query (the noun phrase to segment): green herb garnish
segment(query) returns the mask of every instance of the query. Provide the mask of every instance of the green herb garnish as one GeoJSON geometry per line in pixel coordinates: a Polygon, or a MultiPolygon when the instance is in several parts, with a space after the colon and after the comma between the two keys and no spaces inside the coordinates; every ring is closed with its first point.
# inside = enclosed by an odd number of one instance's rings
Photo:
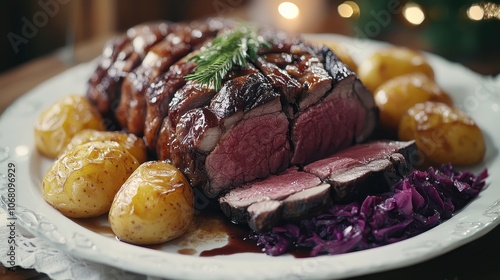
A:
{"type": "Polygon", "coordinates": [[[222,86],[222,80],[232,68],[236,66],[245,67],[249,60],[256,61],[259,47],[263,46],[267,47],[269,45],[257,33],[255,29],[247,25],[241,25],[233,31],[219,35],[214,39],[208,47],[202,50],[196,55],[189,59],[199,64],[194,68],[194,72],[186,76],[186,80],[193,80],[205,86],[212,88],[218,92],[222,86]]]}

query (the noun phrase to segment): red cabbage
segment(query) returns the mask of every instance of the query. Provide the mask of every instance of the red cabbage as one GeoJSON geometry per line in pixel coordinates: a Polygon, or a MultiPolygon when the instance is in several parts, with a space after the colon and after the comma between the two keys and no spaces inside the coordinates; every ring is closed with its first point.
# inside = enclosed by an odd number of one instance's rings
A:
{"type": "Polygon", "coordinates": [[[341,205],[334,205],[326,211],[315,217],[303,220],[298,223],[290,223],[275,227],[269,232],[254,234],[250,237],[269,255],[280,255],[297,248],[310,249],[310,256],[316,256],[322,254],[338,254],[372,248],[385,245],[409,238],[431,229],[451,217],[453,213],[462,208],[470,201],[478,195],[485,185],[485,179],[489,176],[486,168],[478,176],[466,171],[458,171],[448,164],[436,169],[431,167],[426,171],[413,170],[403,179],[392,186],[388,192],[381,194],[366,197],[361,203],[357,202],[341,205]]]}

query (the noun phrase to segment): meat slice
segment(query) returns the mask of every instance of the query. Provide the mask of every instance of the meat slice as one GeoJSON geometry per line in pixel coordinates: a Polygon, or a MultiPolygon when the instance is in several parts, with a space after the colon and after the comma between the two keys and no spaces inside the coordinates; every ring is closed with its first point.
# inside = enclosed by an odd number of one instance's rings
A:
{"type": "Polygon", "coordinates": [[[378,142],[356,145],[341,151],[328,158],[317,161],[308,165],[301,171],[296,167],[292,167],[281,174],[271,176],[266,179],[247,184],[239,188],[231,190],[219,198],[220,207],[226,216],[236,223],[248,224],[256,232],[267,230],[285,220],[298,220],[318,212],[333,203],[346,203],[370,194],[379,193],[386,190],[397,180],[410,171],[411,163],[416,157],[416,147],[414,141],[406,142],[391,141],[393,142],[378,142]]]}
{"type": "Polygon", "coordinates": [[[248,218],[247,208],[251,205],[258,202],[272,200],[281,201],[293,194],[309,188],[316,187],[322,183],[320,179],[315,175],[298,171],[298,168],[293,167],[278,175],[274,175],[264,180],[248,184],[229,192],[219,199],[221,208],[226,215],[230,217],[232,221],[237,223],[246,222],[248,218]]]}
{"type": "Polygon", "coordinates": [[[157,154],[160,159],[170,159],[175,162],[181,162],[181,156],[179,152],[179,139],[175,138],[177,124],[182,116],[190,110],[207,106],[216,92],[212,89],[204,87],[197,83],[192,81],[189,81],[181,88],[176,92],[168,106],[168,115],[163,119],[163,123],[161,127],[161,131],[158,137],[159,141],[156,147],[157,154]]]}
{"type": "Polygon", "coordinates": [[[105,46],[98,66],[96,70],[89,80],[89,85],[87,93],[87,97],[93,102],[101,113],[107,117],[111,117],[120,97],[121,84],[124,77],[138,65],[139,65],[148,50],[155,44],[169,33],[172,23],[168,22],[154,22],[135,26],[129,29],[126,34],[118,37],[112,40],[105,46]]]}
{"type": "MultiPolygon", "coordinates": [[[[147,89],[146,98],[146,115],[144,133],[146,143],[151,152],[156,152],[157,140],[159,136],[158,133],[160,130],[163,120],[168,114],[169,105],[175,93],[186,83],[185,76],[192,72],[192,71],[196,65],[193,61],[188,61],[188,56],[170,67],[168,71],[156,78],[147,89]]],[[[160,159],[165,159],[168,157],[164,157],[160,159]]]]}
{"type": "Polygon", "coordinates": [[[219,199],[219,202],[222,210],[234,223],[248,223],[253,230],[260,231],[265,230],[283,219],[283,217],[291,218],[302,217],[314,210],[323,206],[327,205],[330,201],[328,193],[329,185],[325,186],[317,176],[303,172],[299,172],[296,167],[286,170],[283,174],[272,176],[264,180],[244,185],[244,186],[231,191],[219,199]],[[309,202],[303,205],[304,200],[309,202]],[[323,194],[318,196],[318,192],[323,194]]]}
{"type": "Polygon", "coordinates": [[[343,80],[352,81],[352,89],[353,97],[355,97],[365,112],[364,119],[358,120],[362,123],[358,123],[355,128],[355,136],[354,143],[360,143],[366,141],[374,130],[378,123],[379,117],[379,111],[376,105],[372,94],[362,83],[353,71],[348,68],[333,52],[329,47],[323,47],[319,52],[326,69],[333,78],[334,87],[333,92],[340,93],[342,88],[336,89],[341,83],[343,80]]]}
{"type": "Polygon", "coordinates": [[[349,70],[329,49],[322,50],[326,69],[333,78],[333,88],[321,101],[301,112],[292,120],[291,138],[295,148],[292,160],[292,164],[304,165],[324,157],[353,144],[360,143],[367,139],[376,126],[378,118],[378,110],[374,103],[372,95],[364,86],[354,73],[349,70]]]}
{"type": "Polygon", "coordinates": [[[236,77],[226,82],[222,88],[212,99],[206,111],[198,110],[188,112],[182,116],[176,126],[176,138],[179,145],[178,149],[170,149],[182,155],[193,155],[182,160],[173,160],[174,164],[178,165],[192,182],[201,182],[206,195],[214,198],[221,192],[260,178],[264,178],[274,173],[280,172],[287,168],[290,160],[291,148],[288,139],[288,120],[284,113],[281,105],[280,96],[261,73],[255,71],[245,70],[251,73],[236,77]],[[206,126],[206,122],[199,121],[213,119],[214,116],[217,120],[216,127],[206,126]],[[202,128],[211,129],[219,133],[205,133],[202,128]],[[195,146],[199,147],[201,142],[204,150],[192,150],[195,146]],[[208,140],[203,135],[211,136],[208,140]],[[188,168],[196,165],[195,169],[188,168]]]}
{"type": "Polygon", "coordinates": [[[109,40],[105,45],[96,70],[93,72],[88,82],[87,97],[96,107],[102,114],[109,114],[110,103],[114,97],[108,95],[109,88],[111,87],[113,92],[116,90],[110,84],[114,79],[108,75],[108,70],[114,63],[124,45],[130,43],[131,39],[125,35],[121,35],[109,40]]]}
{"type": "Polygon", "coordinates": [[[291,52],[295,58],[295,63],[285,65],[286,71],[293,77],[297,79],[301,83],[305,89],[301,95],[298,103],[299,105],[299,111],[303,111],[322,98],[332,87],[333,78],[329,75],[319,57],[314,51],[314,49],[303,44],[293,45],[291,52]]]}
{"type": "MultiPolygon", "coordinates": [[[[175,162],[180,162],[179,158],[183,157],[179,152],[179,140],[175,137],[177,124],[182,116],[190,110],[202,107],[209,105],[216,93],[213,89],[201,85],[194,81],[188,81],[185,85],[176,92],[172,98],[168,106],[168,115],[164,117],[156,148],[157,154],[160,159],[169,159],[175,162]]],[[[250,67],[249,68],[232,71],[225,77],[224,82],[240,76],[242,76],[257,72],[256,68],[250,67]]]]}
{"type": "Polygon", "coordinates": [[[299,220],[317,213],[331,204],[331,199],[329,194],[330,190],[330,184],[321,184],[319,186],[308,188],[293,194],[281,201],[279,200],[266,200],[254,203],[247,208],[249,218],[247,222],[249,227],[256,232],[262,232],[270,229],[284,220],[299,220]]]}
{"type": "Polygon", "coordinates": [[[356,81],[354,76],[341,80],[327,97],[317,104],[299,113],[292,121],[291,138],[295,148],[292,163],[300,165],[310,163],[334,152],[358,142],[356,136],[358,127],[364,127],[367,112],[357,98],[353,88],[356,81]]]}
{"type": "MultiPolygon", "coordinates": [[[[320,59],[314,49],[302,43],[289,46],[288,52],[276,53],[267,53],[258,58],[256,62],[257,67],[263,72],[272,83],[274,87],[278,89],[286,101],[295,112],[303,110],[315,103],[331,89],[332,85],[332,78],[326,70],[320,59]]],[[[292,112],[288,112],[290,116],[294,116],[292,112]]],[[[280,44],[276,41],[275,44],[280,44]]]]}
{"type": "Polygon", "coordinates": [[[206,21],[194,21],[189,23],[177,24],[173,26],[170,34],[151,48],[139,67],[127,75],[122,86],[122,97],[116,111],[116,116],[120,124],[129,132],[142,136],[145,128],[147,99],[146,93],[151,84],[162,74],[168,70],[173,64],[188,54],[200,48],[208,39],[212,39],[222,29],[227,28],[231,25],[223,25],[224,20],[211,19],[206,21]]]}
{"type": "MultiPolygon", "coordinates": [[[[219,141],[222,132],[220,126],[220,122],[216,115],[206,107],[189,110],[181,117],[176,127],[176,132],[173,137],[175,141],[175,147],[167,152],[174,151],[176,155],[172,157],[176,159],[177,166],[188,178],[192,187],[198,187],[202,186],[208,182],[205,166],[205,160],[208,153],[213,150],[219,141]]],[[[172,145],[163,133],[158,140],[158,144],[165,142],[168,147],[172,145]]],[[[162,134],[166,126],[163,126],[161,132],[162,134]]]]}
{"type": "Polygon", "coordinates": [[[275,92],[262,74],[254,73],[249,75],[236,78],[226,83],[219,93],[213,98],[209,107],[221,121],[221,131],[223,132],[217,145],[211,153],[206,157],[205,166],[209,183],[205,187],[205,192],[213,196],[221,192],[238,186],[244,183],[259,179],[265,178],[272,174],[280,172],[288,167],[291,154],[291,149],[288,139],[288,120],[282,108],[279,94],[275,92]]]}
{"type": "MultiPolygon", "coordinates": [[[[304,90],[303,85],[293,78],[283,69],[280,66],[284,68],[286,66],[284,64],[279,66],[274,63],[279,63],[283,61],[292,61],[291,55],[286,53],[282,53],[278,54],[274,54],[264,55],[263,57],[259,57],[256,62],[256,66],[262,71],[271,82],[274,88],[276,88],[282,95],[287,104],[295,105],[300,95],[304,90]]],[[[292,115],[294,111],[290,111],[287,115],[292,115]]]]}
{"type": "Polygon", "coordinates": [[[155,78],[165,71],[172,65],[191,51],[191,45],[185,43],[191,35],[191,30],[187,29],[183,26],[178,26],[167,36],[160,42],[151,48],[139,67],[127,75],[122,86],[122,95],[116,111],[116,116],[121,126],[130,132],[141,136],[144,132],[146,109],[146,102],[145,94],[148,88],[155,78]]]}
{"type": "Polygon", "coordinates": [[[416,159],[417,151],[414,141],[405,142],[391,141],[382,141],[365,144],[356,145],[341,151],[332,156],[312,163],[304,167],[304,171],[315,175],[332,186],[332,195],[335,202],[345,202],[362,198],[369,194],[379,193],[387,190],[388,187],[407,173],[411,168],[416,159]]]}

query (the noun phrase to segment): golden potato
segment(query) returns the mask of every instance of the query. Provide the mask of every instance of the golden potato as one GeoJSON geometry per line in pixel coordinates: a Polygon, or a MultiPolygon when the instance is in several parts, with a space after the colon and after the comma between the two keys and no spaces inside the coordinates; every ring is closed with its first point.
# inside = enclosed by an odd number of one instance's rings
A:
{"type": "Polygon", "coordinates": [[[71,95],[63,98],[44,110],[35,122],[34,131],[35,144],[38,151],[49,158],[55,158],[63,151],[70,140],[76,133],[84,129],[104,130],[105,128],[103,120],[99,113],[84,96],[71,95]]]}
{"type": "Polygon", "coordinates": [[[130,154],[126,149],[116,142],[110,141],[106,142],[90,142],[76,147],[60,156],[47,172],[42,181],[42,193],[45,200],[64,215],[73,218],[93,217],[101,215],[108,211],[115,195],[121,186],[139,165],[135,157],[130,154]]]}
{"type": "Polygon", "coordinates": [[[421,73],[433,79],[434,77],[434,72],[432,68],[428,63],[426,59],[420,52],[406,48],[400,47],[389,47],[378,50],[369,57],[361,62],[358,68],[359,79],[374,93],[381,84],[392,78],[406,74],[413,73],[421,73]]]}
{"type": "Polygon", "coordinates": [[[142,164],[123,185],[115,197],[109,213],[109,220],[112,230],[120,240],[135,244],[153,244],[162,243],[173,239],[183,234],[191,224],[194,213],[194,196],[191,187],[181,172],[172,165],[161,161],[151,161],[142,164]]]}
{"type": "Polygon", "coordinates": [[[66,147],[65,151],[73,149],[77,146],[83,144],[90,142],[99,141],[114,141],[122,145],[128,151],[137,159],[139,163],[145,162],[147,158],[147,153],[145,144],[142,138],[140,138],[133,134],[129,134],[121,132],[115,131],[101,131],[89,129],[86,129],[79,132],[74,136],[66,147]]]}
{"type": "Polygon", "coordinates": [[[452,100],[449,95],[442,90],[434,81],[424,74],[418,73],[413,73],[393,78],[382,84],[376,91],[374,96],[375,102],[380,110],[380,120],[382,128],[391,133],[397,133],[400,119],[406,112],[409,108],[418,103],[430,101],[442,102],[452,106],[452,100]]]}
{"type": "Polygon", "coordinates": [[[446,163],[450,163],[454,165],[464,166],[479,163],[483,158],[486,150],[484,138],[480,129],[470,117],[456,108],[451,107],[443,103],[427,101],[428,102],[416,104],[408,110],[401,120],[398,133],[401,140],[408,140],[415,139],[417,146],[422,153],[426,162],[437,164],[446,163]]]}

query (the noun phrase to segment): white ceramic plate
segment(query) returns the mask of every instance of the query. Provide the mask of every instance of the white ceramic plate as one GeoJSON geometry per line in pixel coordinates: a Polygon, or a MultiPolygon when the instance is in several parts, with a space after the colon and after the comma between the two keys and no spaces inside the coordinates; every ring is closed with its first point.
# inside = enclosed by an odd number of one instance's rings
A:
{"type": "MultiPolygon", "coordinates": [[[[44,173],[52,162],[40,156],[35,150],[33,136],[33,122],[41,111],[56,100],[67,94],[85,92],[86,82],[96,63],[81,64],[42,84],[22,97],[6,110],[0,120],[0,189],[2,196],[2,205],[5,209],[7,164],[12,163],[16,165],[17,207],[18,222],[33,234],[46,239],[56,247],[78,257],[146,275],[179,279],[268,279],[283,278],[302,279],[307,278],[330,279],[360,275],[398,268],[420,262],[442,254],[480,237],[500,223],[500,179],[498,175],[500,164],[498,152],[500,140],[499,120],[500,110],[499,84],[499,79],[486,78],[473,73],[458,64],[453,64],[430,54],[430,61],[435,70],[438,83],[453,96],[455,103],[475,119],[484,132],[487,142],[487,154],[482,165],[470,169],[476,173],[485,166],[490,170],[487,187],[474,201],[448,221],[427,232],[413,238],[394,244],[374,249],[340,255],[298,259],[291,256],[269,257],[264,254],[246,253],[227,256],[207,257],[189,256],[177,254],[177,245],[171,245],[155,250],[122,243],[108,236],[90,231],[62,215],[44,202],[39,188],[44,173]]],[[[330,35],[310,35],[316,39],[342,41],[358,62],[382,44],[370,41],[356,40],[330,35]]],[[[200,245],[199,251],[223,245],[224,241],[219,239],[200,245]]]]}

